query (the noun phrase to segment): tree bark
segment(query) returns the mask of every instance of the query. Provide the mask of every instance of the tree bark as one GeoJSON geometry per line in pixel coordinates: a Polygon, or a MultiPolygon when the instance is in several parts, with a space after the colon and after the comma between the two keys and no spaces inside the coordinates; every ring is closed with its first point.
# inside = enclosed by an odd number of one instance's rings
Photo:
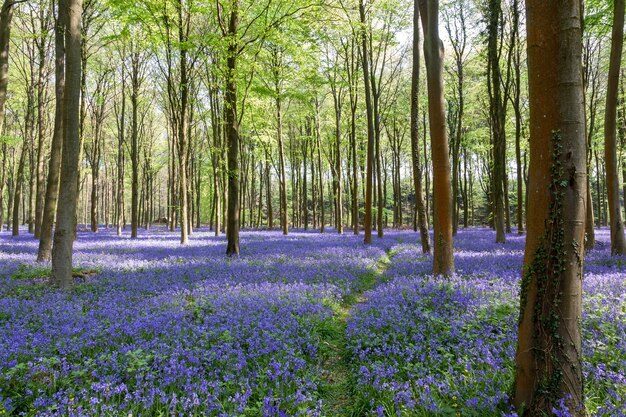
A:
{"type": "Polygon", "coordinates": [[[5,105],[7,97],[9,56],[10,38],[11,23],[13,15],[13,7],[16,3],[15,0],[4,0],[4,1],[0,10],[0,127],[4,126],[5,110],[5,105]]]}
{"type": "MultiPolygon", "coordinates": [[[[64,14],[60,12],[56,19],[55,28],[55,115],[46,191],[37,261],[41,262],[50,260],[52,244],[52,230],[57,207],[63,143],[63,101],[65,85],[65,42],[64,38],[65,26],[64,14]]],[[[66,7],[65,0],[58,0],[58,7],[61,11],[66,7]]]]}
{"type": "Polygon", "coordinates": [[[419,0],[419,4],[425,36],[424,51],[427,75],[427,81],[432,164],[433,170],[433,216],[434,240],[433,274],[450,276],[454,271],[452,224],[452,204],[450,172],[449,150],[445,116],[443,89],[443,45],[440,39],[438,25],[439,4],[438,0],[419,0]]]}
{"type": "MultiPolygon", "coordinates": [[[[35,218],[35,227],[34,238],[41,238],[41,230],[45,201],[45,177],[44,172],[46,131],[45,133],[45,115],[47,96],[47,87],[48,83],[46,75],[46,51],[48,44],[48,35],[43,35],[37,41],[39,65],[38,71],[37,94],[37,115],[38,137],[37,155],[36,176],[35,218]]],[[[39,14],[40,24],[40,30],[42,34],[47,32],[47,25],[49,17],[43,6],[39,14]]]]}
{"type": "Polygon", "coordinates": [[[64,13],[67,24],[65,35],[66,55],[66,70],[64,100],[64,135],[60,181],[59,208],[57,212],[57,226],[54,233],[54,239],[52,253],[52,272],[53,282],[60,287],[66,288],[72,286],[72,252],[76,222],[76,210],[78,194],[78,170],[80,147],[80,122],[79,118],[80,106],[81,64],[81,36],[82,0],[67,0],[65,9],[60,9],[58,13],[64,13]]]}
{"type": "Polygon", "coordinates": [[[188,241],[189,228],[188,197],[188,187],[187,156],[189,144],[188,131],[188,108],[189,96],[187,50],[185,44],[188,39],[188,33],[189,17],[185,20],[183,17],[182,0],[179,0],[176,5],[178,14],[178,39],[180,46],[180,111],[178,129],[178,154],[179,164],[178,169],[180,208],[180,218],[181,232],[180,243],[185,245],[188,241]]]}
{"type": "Polygon", "coordinates": [[[505,243],[506,239],[505,230],[505,187],[506,165],[506,144],[504,108],[501,89],[502,78],[500,70],[498,40],[502,12],[501,7],[501,0],[490,0],[488,14],[488,82],[490,101],[490,121],[494,146],[493,151],[493,180],[492,185],[494,217],[494,222],[497,243],[505,243]]]}
{"type": "Polygon", "coordinates": [[[361,49],[361,61],[362,65],[365,89],[365,95],[367,119],[368,128],[367,129],[367,170],[365,195],[364,244],[372,244],[372,207],[373,185],[374,154],[375,142],[375,136],[372,103],[372,95],[370,81],[370,72],[368,57],[368,38],[366,28],[366,23],[365,10],[363,0],[359,0],[359,10],[362,29],[361,37],[362,42],[361,49]]]}
{"type": "Polygon", "coordinates": [[[604,135],[604,146],[609,216],[611,239],[611,254],[616,255],[626,255],[626,238],[624,232],[624,225],[621,215],[619,181],[617,161],[616,126],[616,116],[618,99],[620,67],[621,63],[624,29],[624,0],[615,0],[610,58],[605,112],[604,135]]]}
{"type": "Polygon", "coordinates": [[[286,177],[285,156],[282,127],[282,93],[280,84],[282,75],[282,65],[280,53],[277,49],[273,51],[273,74],[274,78],[276,115],[277,125],[277,135],[279,162],[279,174],[280,210],[280,222],[283,235],[288,235],[288,217],[286,177]]]}
{"type": "Polygon", "coordinates": [[[26,155],[28,151],[28,147],[26,141],[24,141],[20,154],[15,182],[13,201],[12,228],[12,236],[19,236],[19,221],[20,205],[22,198],[22,194],[24,178],[24,172],[26,159],[26,155]]]}
{"type": "Polygon", "coordinates": [[[420,123],[419,116],[419,91],[420,69],[420,51],[419,4],[418,0],[414,0],[413,31],[413,59],[411,89],[411,151],[413,174],[413,183],[415,192],[417,224],[419,228],[421,244],[423,253],[430,253],[431,249],[428,225],[426,218],[424,197],[422,186],[422,170],[420,158],[419,127],[420,123]]]}
{"type": "Polygon", "coordinates": [[[580,318],[582,313],[582,267],[584,255],[584,229],[586,198],[586,162],[581,53],[580,0],[549,2],[541,0],[526,0],[527,17],[530,115],[530,150],[529,205],[533,208],[528,213],[527,234],[521,295],[521,302],[513,402],[518,409],[525,408],[522,417],[548,415],[562,399],[572,416],[584,416],[583,386],[580,318]]]}
{"type": "Polygon", "coordinates": [[[226,255],[231,256],[238,256],[240,252],[239,243],[239,208],[240,204],[239,197],[239,136],[237,112],[237,97],[236,68],[238,52],[238,45],[236,39],[239,22],[238,0],[233,0],[228,27],[229,41],[227,53],[227,61],[225,107],[226,117],[225,117],[228,145],[228,195],[227,238],[227,244],[226,255]]]}
{"type": "Polygon", "coordinates": [[[5,111],[5,106],[7,97],[8,77],[9,56],[10,38],[11,24],[13,13],[14,0],[5,0],[0,10],[0,128],[4,127],[5,111]]]}

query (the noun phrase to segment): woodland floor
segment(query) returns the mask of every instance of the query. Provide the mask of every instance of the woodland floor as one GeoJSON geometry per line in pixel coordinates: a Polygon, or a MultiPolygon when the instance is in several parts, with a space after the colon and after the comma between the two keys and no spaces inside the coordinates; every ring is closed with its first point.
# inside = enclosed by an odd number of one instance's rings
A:
{"type": "MultiPolygon", "coordinates": [[[[34,263],[37,242],[25,231],[17,239],[0,232],[0,416],[201,416],[516,416],[507,401],[512,381],[524,237],[510,233],[507,244],[497,245],[492,230],[477,228],[460,230],[455,242],[456,276],[448,281],[430,277],[431,259],[418,248],[418,235],[411,231],[385,231],[385,237],[365,247],[361,235],[292,231],[285,237],[278,231],[242,231],[241,258],[225,258],[225,240],[206,229],[195,230],[188,245],[179,246],[178,235],[159,228],[141,232],[137,240],[116,236],[113,230],[80,231],[75,245],[76,285],[69,293],[49,287],[49,265],[34,263]]],[[[598,246],[588,253],[585,268],[583,329],[587,406],[592,416],[626,416],[626,258],[610,257],[607,230],[598,230],[598,246]]]]}

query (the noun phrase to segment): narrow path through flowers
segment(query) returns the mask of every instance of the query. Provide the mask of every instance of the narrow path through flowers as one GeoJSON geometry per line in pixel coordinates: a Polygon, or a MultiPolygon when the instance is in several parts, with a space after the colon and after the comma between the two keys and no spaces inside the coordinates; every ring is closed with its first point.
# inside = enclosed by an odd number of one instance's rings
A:
{"type": "Polygon", "coordinates": [[[320,387],[320,392],[324,406],[324,415],[343,417],[357,416],[360,412],[356,409],[359,402],[355,397],[354,378],[350,364],[350,354],[347,344],[347,326],[355,305],[364,301],[364,293],[369,290],[374,289],[389,268],[392,254],[388,247],[385,255],[381,257],[373,268],[362,276],[358,291],[344,298],[342,302],[333,306],[334,314],[328,323],[328,328],[321,332],[323,338],[320,343],[322,355],[322,376],[324,380],[320,387]]]}

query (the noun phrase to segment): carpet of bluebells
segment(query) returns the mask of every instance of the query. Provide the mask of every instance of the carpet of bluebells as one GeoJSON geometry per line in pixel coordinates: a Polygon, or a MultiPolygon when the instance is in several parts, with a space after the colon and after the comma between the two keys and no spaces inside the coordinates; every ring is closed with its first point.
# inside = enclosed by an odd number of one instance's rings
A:
{"type": "MultiPolygon", "coordinates": [[[[340,412],[357,416],[516,416],[507,401],[512,381],[524,237],[510,235],[506,245],[495,245],[493,232],[486,229],[461,230],[455,242],[457,275],[448,281],[430,277],[431,260],[416,245],[419,236],[409,231],[391,231],[366,248],[360,236],[296,231],[287,236],[268,231],[242,232],[241,258],[225,258],[225,241],[208,230],[195,231],[188,245],[179,246],[177,234],[158,229],[141,233],[139,239],[119,238],[112,231],[79,232],[75,246],[76,286],[70,291],[53,290],[48,283],[49,265],[34,262],[37,242],[27,232],[14,239],[5,232],[0,233],[0,416],[335,416],[338,410],[327,393],[333,381],[333,369],[324,369],[328,362],[329,328],[345,331],[342,364],[349,370],[350,400],[340,412]]],[[[626,258],[610,257],[607,230],[598,232],[599,245],[587,255],[583,323],[587,407],[593,416],[626,416],[626,258]]]]}

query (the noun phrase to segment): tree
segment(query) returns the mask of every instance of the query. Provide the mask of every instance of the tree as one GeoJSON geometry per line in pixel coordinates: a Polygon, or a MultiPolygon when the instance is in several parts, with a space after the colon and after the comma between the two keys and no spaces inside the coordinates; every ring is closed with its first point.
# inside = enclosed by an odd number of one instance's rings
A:
{"type": "Polygon", "coordinates": [[[4,125],[5,105],[7,98],[8,74],[9,54],[11,23],[13,15],[13,6],[23,1],[9,0],[4,0],[4,1],[0,10],[0,128],[4,125]]]}
{"type": "Polygon", "coordinates": [[[468,13],[469,4],[463,0],[456,0],[449,6],[451,10],[444,10],[444,26],[450,40],[454,57],[457,81],[455,91],[455,102],[453,106],[454,110],[449,109],[449,116],[452,120],[451,133],[452,185],[452,197],[453,235],[456,235],[459,221],[459,195],[460,181],[459,177],[460,165],[459,161],[461,145],[465,129],[464,125],[465,95],[464,87],[465,83],[464,69],[467,59],[468,40],[466,24],[466,17],[468,13]],[[451,12],[454,16],[449,16],[451,12]]]}
{"type": "Polygon", "coordinates": [[[370,72],[368,46],[368,38],[365,23],[366,25],[365,9],[363,0],[359,0],[359,11],[361,26],[361,59],[365,89],[365,96],[367,119],[367,168],[364,225],[364,244],[372,244],[372,206],[373,184],[374,155],[375,141],[374,121],[370,77],[370,72]]]}
{"type": "Polygon", "coordinates": [[[413,174],[413,183],[415,191],[417,224],[419,227],[422,249],[423,253],[430,253],[430,239],[425,210],[425,206],[422,185],[422,169],[420,159],[419,126],[420,125],[419,114],[419,84],[420,62],[420,54],[419,49],[420,45],[419,26],[419,2],[414,0],[413,33],[413,60],[411,90],[411,150],[413,174]]]}
{"type": "Polygon", "coordinates": [[[425,35],[424,50],[427,77],[428,105],[431,145],[431,152],[433,172],[433,217],[434,239],[433,273],[437,275],[451,275],[454,271],[452,225],[452,203],[450,173],[449,150],[445,115],[443,89],[443,45],[439,37],[439,4],[438,0],[419,0],[419,7],[425,35]]]}
{"type": "Polygon", "coordinates": [[[506,144],[505,124],[506,102],[503,98],[502,89],[502,80],[500,66],[500,49],[498,43],[502,13],[501,0],[490,0],[488,11],[488,87],[490,106],[490,120],[493,144],[493,178],[492,185],[494,222],[496,233],[496,242],[504,244],[506,240],[505,229],[505,218],[506,144]]]}
{"type": "Polygon", "coordinates": [[[614,0],[612,39],[610,56],[605,113],[604,136],[604,148],[605,158],[611,240],[611,253],[615,255],[626,255],[626,238],[624,232],[624,224],[621,217],[619,181],[619,175],[617,163],[616,124],[620,70],[624,31],[624,0],[614,0]]]}
{"type": "MultiPolygon", "coordinates": [[[[65,29],[64,13],[57,13],[54,30],[55,46],[55,111],[53,132],[47,182],[46,192],[37,260],[41,262],[50,260],[52,244],[52,229],[57,207],[63,143],[63,99],[65,87],[65,41],[64,37],[65,29]]],[[[65,0],[58,0],[58,8],[61,10],[65,9],[65,0]]]]}
{"type": "Polygon", "coordinates": [[[104,136],[103,132],[105,119],[108,115],[108,102],[111,84],[111,69],[104,67],[102,72],[96,75],[95,84],[95,88],[90,98],[88,105],[90,109],[92,132],[91,136],[92,140],[84,145],[84,152],[91,167],[92,174],[91,201],[91,208],[90,212],[91,224],[91,232],[98,232],[99,206],[101,197],[99,191],[100,172],[104,143],[104,136]]]}
{"type": "Polygon", "coordinates": [[[530,153],[529,204],[532,208],[528,213],[523,279],[521,288],[520,313],[513,402],[524,417],[549,415],[559,400],[563,400],[572,416],[584,416],[583,385],[581,354],[582,267],[584,255],[584,227],[586,200],[586,158],[581,55],[582,45],[580,10],[580,0],[564,0],[556,2],[546,2],[542,0],[526,0],[530,104],[530,153]]]}
{"type": "Polygon", "coordinates": [[[76,221],[76,212],[78,193],[78,170],[80,147],[80,93],[82,66],[81,61],[81,40],[82,0],[67,0],[64,8],[60,8],[58,13],[63,14],[66,25],[65,37],[66,55],[65,63],[66,67],[65,86],[63,103],[64,109],[62,164],[61,165],[59,203],[57,212],[52,253],[52,272],[53,282],[61,287],[66,288],[72,286],[72,254],[76,221]]]}

